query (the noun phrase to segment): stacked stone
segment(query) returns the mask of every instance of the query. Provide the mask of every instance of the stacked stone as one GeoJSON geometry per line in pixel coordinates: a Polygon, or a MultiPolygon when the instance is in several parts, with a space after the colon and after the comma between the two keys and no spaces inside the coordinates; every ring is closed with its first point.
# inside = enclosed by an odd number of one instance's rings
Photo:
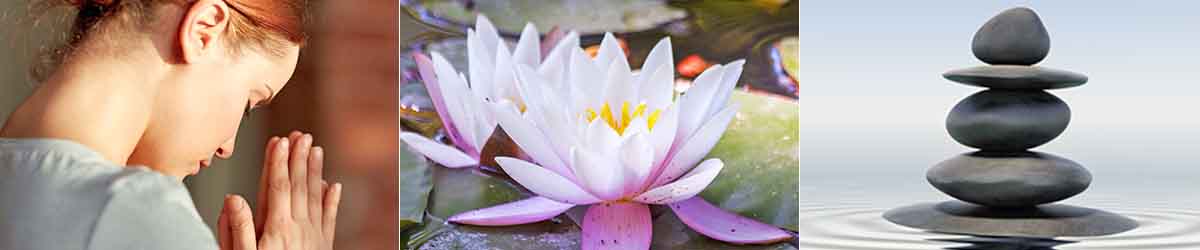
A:
{"type": "Polygon", "coordinates": [[[980,151],[957,156],[940,163],[928,171],[927,179],[934,187],[956,199],[992,208],[1013,208],[1032,207],[1066,199],[1082,192],[1089,186],[1092,176],[1087,170],[1071,160],[1044,153],[1028,151],[1052,140],[1065,130],[1070,120],[1070,110],[1064,101],[1044,90],[1078,86],[1087,82],[1087,77],[1082,74],[1036,66],[1049,53],[1050,43],[1047,31],[1037,14],[1029,8],[1019,7],[1007,10],[992,18],[978,30],[973,39],[972,50],[976,58],[990,65],[953,70],[943,74],[945,78],[958,83],[987,88],[964,99],[951,110],[946,121],[947,130],[955,141],[980,151]]]}

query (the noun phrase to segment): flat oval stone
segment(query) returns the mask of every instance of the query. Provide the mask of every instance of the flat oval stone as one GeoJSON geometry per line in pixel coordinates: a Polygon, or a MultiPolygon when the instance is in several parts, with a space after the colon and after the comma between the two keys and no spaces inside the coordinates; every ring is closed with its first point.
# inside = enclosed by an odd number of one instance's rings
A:
{"type": "Polygon", "coordinates": [[[1050,46],[1050,39],[1047,31],[1037,14],[1031,9],[1023,7],[1007,9],[986,22],[975,34],[972,43],[972,51],[977,58],[989,64],[1032,65],[1038,63],[1047,56],[1050,46]]]}
{"type": "Polygon", "coordinates": [[[894,209],[884,213],[883,217],[888,221],[908,227],[944,233],[995,236],[1045,238],[1092,236],[1110,235],[1128,231],[1138,227],[1138,222],[1130,218],[1113,213],[1096,209],[1060,204],[1052,204],[1035,207],[1014,209],[996,208],[985,207],[957,201],[918,204],[894,209]]]}
{"type": "Polygon", "coordinates": [[[1091,175],[1085,168],[1070,160],[1049,154],[1025,151],[1021,152],[1006,153],[978,151],[956,156],[937,164],[927,172],[927,180],[937,189],[959,200],[990,207],[1028,207],[1060,201],[1080,193],[1088,187],[1092,179],[1091,175]]]}
{"type": "Polygon", "coordinates": [[[1085,84],[1089,80],[1086,75],[1068,71],[1035,66],[1001,65],[988,65],[952,70],[943,74],[946,79],[963,84],[982,87],[1004,89],[1056,89],[1073,87],[1085,84]]]}
{"type": "Polygon", "coordinates": [[[1070,121],[1070,109],[1062,100],[1044,91],[1036,90],[1029,91],[992,89],[978,92],[960,101],[950,112],[946,121],[946,128],[952,138],[963,145],[987,151],[1021,151],[1039,146],[1052,140],[1065,130],[1070,121]]]}

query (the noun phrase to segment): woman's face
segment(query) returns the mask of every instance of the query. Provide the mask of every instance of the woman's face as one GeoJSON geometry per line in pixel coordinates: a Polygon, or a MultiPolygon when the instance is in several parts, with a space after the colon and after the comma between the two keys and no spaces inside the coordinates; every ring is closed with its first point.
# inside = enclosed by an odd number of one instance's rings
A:
{"type": "Polygon", "coordinates": [[[294,72],[299,52],[299,46],[290,45],[279,53],[268,53],[259,49],[244,49],[237,54],[232,52],[221,55],[209,56],[216,58],[179,65],[172,75],[160,85],[148,127],[129,159],[127,165],[143,165],[165,174],[179,178],[194,174],[211,164],[213,156],[227,159],[233,154],[236,135],[242,118],[249,110],[265,104],[277,95],[294,72]]]}

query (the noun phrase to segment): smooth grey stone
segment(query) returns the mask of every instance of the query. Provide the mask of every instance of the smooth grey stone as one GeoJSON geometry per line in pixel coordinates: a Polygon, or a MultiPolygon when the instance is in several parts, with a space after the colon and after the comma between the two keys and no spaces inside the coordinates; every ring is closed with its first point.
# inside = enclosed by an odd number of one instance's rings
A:
{"type": "Polygon", "coordinates": [[[944,73],[943,77],[952,81],[968,85],[991,88],[1004,89],[1030,89],[1034,90],[1047,89],[1057,89],[1073,87],[1085,84],[1089,78],[1082,74],[1068,71],[1036,66],[1002,65],[988,65],[952,70],[944,73]]]}
{"type": "Polygon", "coordinates": [[[956,156],[946,160],[929,169],[926,176],[929,183],[939,190],[959,200],[990,207],[1027,207],[1050,203],[1066,199],[1085,191],[1092,180],[1091,173],[1076,162],[1049,154],[1033,152],[1015,152],[1011,153],[978,151],[956,156]]]}
{"type": "Polygon", "coordinates": [[[1135,220],[1116,214],[1095,209],[1059,204],[1055,204],[1019,209],[1002,209],[985,207],[957,201],[949,201],[938,203],[926,203],[893,209],[882,216],[889,221],[904,226],[944,233],[998,236],[1047,238],[1079,236],[1099,236],[1116,234],[1134,229],[1139,225],[1135,220]]]}
{"type": "Polygon", "coordinates": [[[992,89],[978,92],[964,99],[954,106],[947,117],[946,128],[952,138],[963,145],[987,151],[1016,152],[1039,146],[1052,140],[1065,130],[1070,121],[1070,109],[1062,100],[1048,93],[1038,90],[1013,90],[992,89]]]}
{"type": "Polygon", "coordinates": [[[1031,9],[1023,7],[1017,7],[1002,12],[989,20],[975,33],[972,43],[972,51],[977,58],[989,64],[1028,65],[1036,64],[1047,56],[1050,46],[1050,39],[1047,31],[1037,14],[1031,9]]]}

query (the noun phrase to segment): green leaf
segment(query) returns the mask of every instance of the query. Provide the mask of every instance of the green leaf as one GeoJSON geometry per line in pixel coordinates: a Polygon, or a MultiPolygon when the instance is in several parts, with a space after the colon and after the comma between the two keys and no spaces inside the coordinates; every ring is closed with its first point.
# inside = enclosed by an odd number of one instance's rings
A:
{"type": "Polygon", "coordinates": [[[580,248],[579,241],[581,236],[579,227],[560,216],[561,219],[521,225],[494,227],[446,224],[440,229],[440,233],[424,242],[416,249],[427,250],[447,250],[504,249],[539,250],[572,250],[580,248]]]}
{"type": "Polygon", "coordinates": [[[566,30],[575,30],[584,35],[601,33],[606,31],[617,32],[634,32],[654,28],[660,24],[686,17],[687,13],[682,10],[668,6],[664,1],[658,0],[575,1],[559,0],[489,1],[470,1],[473,6],[468,7],[461,1],[422,0],[405,8],[406,11],[415,12],[413,16],[425,19],[421,21],[449,30],[462,30],[452,26],[459,25],[474,25],[476,13],[486,15],[500,31],[510,34],[519,34],[526,22],[532,22],[538,25],[541,33],[548,32],[552,26],[557,25],[566,30]],[[436,19],[448,20],[454,23],[446,23],[436,19]]]}
{"type": "Polygon", "coordinates": [[[400,205],[399,211],[401,220],[400,225],[401,230],[402,230],[412,225],[420,223],[424,215],[429,194],[432,188],[431,178],[428,161],[425,160],[425,157],[412,151],[407,145],[401,143],[400,150],[402,156],[400,162],[400,205]]]}
{"type": "Polygon", "coordinates": [[[740,104],[740,110],[718,143],[706,158],[720,158],[726,164],[720,174],[701,194],[704,199],[724,209],[774,225],[798,232],[798,121],[798,106],[796,102],[779,98],[755,95],[735,90],[732,100],[740,104]]]}
{"type": "Polygon", "coordinates": [[[482,172],[476,167],[467,167],[455,169],[436,165],[433,169],[433,190],[430,195],[429,206],[429,212],[432,216],[443,219],[465,211],[488,207],[518,200],[529,197],[527,193],[510,181],[482,172]]]}

